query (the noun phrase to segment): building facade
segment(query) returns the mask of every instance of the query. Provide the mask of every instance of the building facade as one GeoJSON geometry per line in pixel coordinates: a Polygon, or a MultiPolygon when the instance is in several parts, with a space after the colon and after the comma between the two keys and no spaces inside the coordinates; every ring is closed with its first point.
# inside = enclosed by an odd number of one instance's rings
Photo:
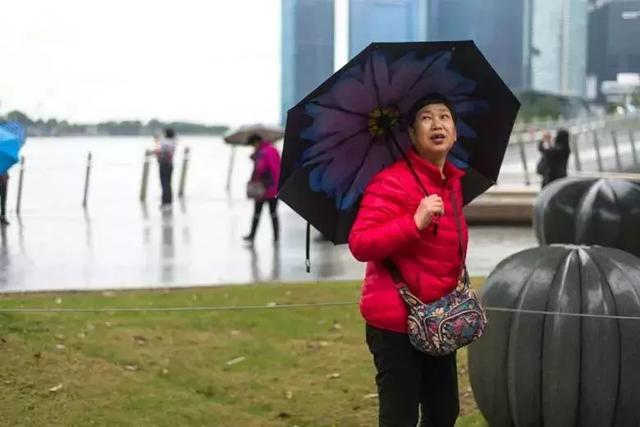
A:
{"type": "Polygon", "coordinates": [[[427,34],[426,28],[427,22],[427,0],[349,0],[349,53],[351,58],[373,42],[389,42],[422,41],[426,40],[427,34]]]}
{"type": "Polygon", "coordinates": [[[626,1],[613,1],[599,4],[592,9],[589,15],[588,60],[588,74],[595,82],[596,95],[599,100],[605,100],[602,91],[602,81],[615,81],[619,73],[635,73],[640,74],[640,0],[626,1]]]}
{"type": "Polygon", "coordinates": [[[334,67],[334,0],[282,0],[282,25],[281,122],[285,123],[287,110],[295,105],[333,73],[334,67]]]}

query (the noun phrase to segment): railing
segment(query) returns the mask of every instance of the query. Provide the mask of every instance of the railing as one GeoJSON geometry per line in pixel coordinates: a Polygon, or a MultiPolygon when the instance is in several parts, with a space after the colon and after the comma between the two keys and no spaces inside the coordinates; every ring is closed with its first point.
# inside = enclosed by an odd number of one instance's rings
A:
{"type": "Polygon", "coordinates": [[[568,174],[572,175],[584,172],[626,172],[640,169],[640,114],[634,113],[625,115],[595,116],[569,120],[565,119],[553,120],[535,120],[529,123],[521,122],[516,124],[506,153],[498,184],[537,185],[540,179],[535,170],[540,156],[536,145],[546,130],[553,134],[559,129],[563,128],[569,131],[571,154],[568,165],[568,174]]]}

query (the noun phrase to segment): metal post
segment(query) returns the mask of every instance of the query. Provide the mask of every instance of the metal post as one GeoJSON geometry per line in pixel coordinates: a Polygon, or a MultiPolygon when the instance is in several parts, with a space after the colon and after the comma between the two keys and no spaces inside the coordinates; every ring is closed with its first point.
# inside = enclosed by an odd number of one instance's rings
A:
{"type": "Polygon", "coordinates": [[[616,132],[615,130],[611,130],[612,141],[614,148],[617,171],[620,172],[623,170],[620,156],[619,149],[616,132]]]}
{"type": "Polygon", "coordinates": [[[84,191],[83,200],[82,204],[83,208],[86,208],[88,195],[90,178],[91,166],[92,156],[91,152],[88,152],[87,161],[85,180],[84,191]]]}
{"type": "Polygon", "coordinates": [[[190,149],[189,147],[185,147],[184,152],[182,167],[180,181],[179,186],[178,197],[181,198],[184,196],[184,191],[185,185],[188,166],[190,149]]]}
{"type": "Polygon", "coordinates": [[[528,168],[523,134],[517,135],[517,138],[519,147],[520,155],[523,167],[523,171],[525,183],[528,187],[531,183],[528,168]]]}
{"type": "Polygon", "coordinates": [[[582,170],[581,163],[579,155],[578,142],[581,135],[579,128],[572,128],[570,142],[571,146],[571,150],[574,157],[574,163],[576,171],[580,172],[582,170]]]}
{"type": "Polygon", "coordinates": [[[16,212],[18,216],[20,214],[22,195],[23,187],[23,183],[25,167],[25,157],[21,155],[20,164],[19,176],[18,189],[17,199],[16,212]]]}
{"type": "Polygon", "coordinates": [[[629,129],[629,138],[631,146],[634,164],[636,166],[640,165],[639,164],[638,153],[637,154],[636,143],[634,137],[635,136],[634,131],[633,129],[629,129]]]}
{"type": "Polygon", "coordinates": [[[600,147],[597,129],[594,129],[592,134],[594,147],[596,152],[596,156],[598,168],[598,171],[602,172],[603,170],[602,160],[600,151],[600,147]]]}
{"type": "Polygon", "coordinates": [[[148,181],[149,170],[150,164],[150,160],[151,150],[145,150],[144,157],[142,177],[139,197],[141,202],[144,203],[146,200],[148,181]]]}
{"type": "Polygon", "coordinates": [[[231,152],[228,170],[226,189],[227,193],[231,192],[230,191],[230,186],[233,168],[235,156],[236,147],[234,144],[231,148],[231,152]]]}

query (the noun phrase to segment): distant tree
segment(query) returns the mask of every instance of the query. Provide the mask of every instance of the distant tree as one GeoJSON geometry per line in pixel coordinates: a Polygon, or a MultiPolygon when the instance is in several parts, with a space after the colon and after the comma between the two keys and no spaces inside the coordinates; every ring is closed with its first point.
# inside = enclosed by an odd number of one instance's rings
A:
{"type": "Polygon", "coordinates": [[[15,110],[10,112],[6,115],[7,120],[14,121],[16,121],[20,123],[25,126],[30,126],[34,124],[34,122],[25,114],[19,111],[15,110]]]}

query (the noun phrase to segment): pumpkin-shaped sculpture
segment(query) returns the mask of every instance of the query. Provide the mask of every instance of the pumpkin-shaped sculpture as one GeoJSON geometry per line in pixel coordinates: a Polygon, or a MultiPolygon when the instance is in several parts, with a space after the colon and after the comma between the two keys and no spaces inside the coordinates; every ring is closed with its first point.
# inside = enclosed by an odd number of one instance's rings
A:
{"type": "Polygon", "coordinates": [[[542,190],[535,203],[533,222],[537,238],[540,244],[562,243],[588,245],[598,245],[618,248],[640,256],[640,184],[618,179],[576,179],[570,178],[553,182],[542,190]]]}
{"type": "Polygon", "coordinates": [[[491,426],[588,427],[617,426],[640,426],[640,321],[628,317],[640,317],[640,258],[614,248],[552,245],[522,251],[503,260],[489,276],[483,290],[482,302],[489,311],[486,335],[469,348],[469,372],[474,394],[479,407],[491,426]],[[520,311],[499,311],[491,307],[520,311]]]}

